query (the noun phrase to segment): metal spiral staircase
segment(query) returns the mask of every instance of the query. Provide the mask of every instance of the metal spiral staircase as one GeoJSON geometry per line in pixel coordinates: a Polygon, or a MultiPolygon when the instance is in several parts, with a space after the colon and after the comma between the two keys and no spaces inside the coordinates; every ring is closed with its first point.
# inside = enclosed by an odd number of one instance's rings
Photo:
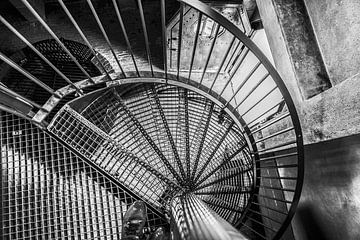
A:
{"type": "Polygon", "coordinates": [[[62,11],[81,38],[82,43],[62,38],[62,33],[52,29],[51,23],[44,20],[27,0],[21,0],[22,4],[34,16],[52,39],[32,43],[5,16],[0,16],[0,21],[18,39],[27,45],[20,57],[0,55],[2,70],[0,89],[2,174],[1,191],[1,239],[121,239],[122,216],[135,200],[143,200],[148,208],[147,233],[164,225],[175,239],[280,239],[288,227],[295,212],[300,195],[303,177],[303,146],[300,126],[295,107],[285,86],[275,69],[251,39],[256,33],[239,17],[234,24],[213,8],[196,0],[166,1],[149,1],[133,0],[132,11],[139,17],[137,35],[128,34],[136,27],[128,23],[131,14],[125,17],[121,1],[113,0],[108,3],[125,47],[121,52],[115,40],[97,10],[98,5],[86,0],[90,15],[95,21],[110,55],[105,57],[82,28],[65,0],[52,1],[52,7],[62,11]],[[142,39],[135,44],[133,38],[142,39]],[[151,5],[151,14],[146,8],[151,5]]]}

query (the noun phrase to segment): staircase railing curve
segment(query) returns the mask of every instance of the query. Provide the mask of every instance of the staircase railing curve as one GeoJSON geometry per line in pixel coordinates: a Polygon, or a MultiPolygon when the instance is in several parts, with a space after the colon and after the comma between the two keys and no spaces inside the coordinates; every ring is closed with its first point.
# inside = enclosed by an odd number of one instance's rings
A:
{"type": "MultiPolygon", "coordinates": [[[[85,46],[80,47],[60,37],[27,0],[20,0],[52,38],[60,54],[53,54],[54,46],[34,45],[30,36],[21,33],[4,17],[0,15],[0,22],[23,42],[31,53],[63,83],[51,86],[50,82],[36,72],[28,60],[19,61],[0,52],[0,59],[27,79],[26,86],[38,90],[30,96],[21,86],[3,78],[0,85],[1,100],[0,109],[18,116],[31,122],[45,131],[47,137],[56,140],[75,156],[79,169],[87,169],[86,176],[95,176],[96,171],[103,177],[96,177],[98,183],[112,193],[116,190],[122,209],[136,200],[142,199],[149,207],[149,229],[165,224],[168,213],[180,239],[218,239],[220,231],[229,238],[280,239],[288,227],[295,212],[300,197],[304,172],[304,154],[301,128],[297,112],[288,90],[275,68],[251,39],[256,35],[256,31],[249,30],[240,16],[236,25],[211,7],[197,0],[180,0],[178,13],[171,19],[166,11],[170,2],[163,0],[156,1],[155,7],[160,13],[150,18],[145,1],[133,0],[132,9],[138,14],[141,44],[133,45],[127,20],[119,2],[115,0],[110,1],[124,44],[124,49],[120,49],[115,39],[107,29],[105,17],[91,0],[86,0],[90,15],[95,21],[104,44],[109,48],[108,54],[101,49],[91,44],[89,33],[70,11],[66,1],[56,0],[56,7],[64,13],[85,46]],[[219,228],[209,229],[205,224],[215,223],[219,228]],[[154,30],[161,41],[154,39],[154,30]],[[89,167],[82,167],[81,160],[89,167]],[[76,75],[68,73],[76,69],[76,75]],[[235,228],[242,233],[237,236],[235,228]],[[148,22],[155,22],[156,28],[148,22]]],[[[12,118],[7,115],[2,121],[12,118]]],[[[10,136],[5,129],[3,135],[10,136]]],[[[116,221],[117,228],[122,225],[116,221]]]]}

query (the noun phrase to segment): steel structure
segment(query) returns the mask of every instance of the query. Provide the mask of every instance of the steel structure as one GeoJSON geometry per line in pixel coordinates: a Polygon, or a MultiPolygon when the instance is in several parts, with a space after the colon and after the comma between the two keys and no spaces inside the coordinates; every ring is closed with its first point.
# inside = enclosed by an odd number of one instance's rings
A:
{"type": "Polygon", "coordinates": [[[127,32],[130,27],[123,17],[119,1],[111,0],[112,7],[127,49],[125,55],[120,58],[113,40],[91,0],[85,0],[113,59],[106,59],[90,41],[63,0],[54,1],[57,8],[62,10],[85,44],[60,38],[27,0],[20,1],[32,13],[52,39],[33,44],[4,17],[0,15],[0,22],[28,47],[23,51],[27,58],[19,61],[0,52],[0,59],[10,67],[0,80],[1,138],[1,203],[0,235],[5,239],[121,239],[122,218],[128,207],[136,200],[143,200],[148,206],[147,233],[161,226],[171,229],[174,239],[279,239],[288,227],[299,200],[303,178],[303,145],[299,120],[290,95],[276,70],[251,39],[257,31],[247,31],[243,21],[237,27],[214,9],[196,0],[179,0],[179,10],[172,19],[167,17],[167,1],[154,1],[159,10],[159,26],[157,34],[162,40],[156,44],[151,44],[146,14],[146,3],[139,0],[134,1],[144,44],[145,59],[139,58],[127,32]],[[194,35],[185,34],[190,22],[194,24],[194,35]],[[199,49],[205,40],[210,44],[201,55],[199,49]],[[205,36],[205,24],[212,24],[211,31],[205,36]]]}

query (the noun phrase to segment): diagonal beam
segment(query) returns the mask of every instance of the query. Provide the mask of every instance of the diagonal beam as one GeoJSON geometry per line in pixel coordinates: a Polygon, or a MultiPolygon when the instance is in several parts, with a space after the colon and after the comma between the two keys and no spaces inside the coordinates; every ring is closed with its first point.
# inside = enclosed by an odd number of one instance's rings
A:
{"type": "MultiPolygon", "coordinates": [[[[261,65],[261,64],[260,60],[250,71],[241,83],[237,88],[237,89],[230,99],[229,99],[225,105],[225,106],[229,106],[228,105],[235,97],[244,86],[254,74],[261,65]]],[[[235,75],[235,72],[231,77],[235,75]]]]}
{"type": "Polygon", "coordinates": [[[99,58],[93,47],[81,29],[64,3],[63,0],[57,0],[60,5],[69,19],[72,23],[83,40],[86,45],[87,45],[94,56],[98,63],[101,67],[103,71],[110,80],[111,78],[109,74],[109,73],[99,58]]]}
{"type": "Polygon", "coordinates": [[[240,41],[238,41],[226,65],[224,68],[224,70],[229,69],[231,70],[232,66],[229,67],[229,65],[233,62],[233,58],[234,60],[237,56],[238,58],[241,52],[240,50],[240,53],[238,52],[237,51],[240,46],[241,46],[242,42],[240,41]]]}
{"type": "MultiPolygon", "coordinates": [[[[219,67],[216,73],[214,80],[213,80],[211,85],[208,91],[208,93],[211,92],[215,83],[216,82],[221,70],[222,69],[225,62],[228,57],[229,54],[232,48],[236,38],[234,37],[233,37],[231,42],[227,49],[226,53],[225,54],[223,57],[219,67]]],[[[225,68],[226,70],[226,67],[225,68]]]]}
{"type": "Polygon", "coordinates": [[[0,60],[4,61],[5,63],[9,65],[13,68],[15,69],[30,80],[39,86],[52,95],[57,95],[55,96],[60,97],[56,92],[55,94],[54,89],[51,88],[40,80],[27,71],[19,65],[12,60],[6,56],[1,52],[0,53],[0,60]]]}
{"type": "Polygon", "coordinates": [[[232,80],[235,74],[242,64],[244,60],[248,54],[250,50],[248,48],[243,51],[245,51],[242,58],[240,60],[237,66],[232,74],[230,74],[230,76],[227,81],[223,87],[221,91],[218,95],[218,99],[220,99],[220,98],[229,84],[232,80]]]}
{"type": "Polygon", "coordinates": [[[1,88],[0,91],[0,100],[1,98],[0,104],[0,108],[3,110],[11,110],[9,111],[13,113],[16,112],[18,116],[19,114],[23,117],[28,119],[31,116],[33,107],[30,103],[24,101],[12,95],[7,92],[3,92],[1,88]]]}
{"type": "Polygon", "coordinates": [[[20,112],[26,115],[28,115],[31,111],[33,107],[37,107],[37,108],[41,109],[41,106],[33,101],[22,96],[8,88],[1,83],[0,84],[0,103],[12,108],[12,109],[20,112]]]}

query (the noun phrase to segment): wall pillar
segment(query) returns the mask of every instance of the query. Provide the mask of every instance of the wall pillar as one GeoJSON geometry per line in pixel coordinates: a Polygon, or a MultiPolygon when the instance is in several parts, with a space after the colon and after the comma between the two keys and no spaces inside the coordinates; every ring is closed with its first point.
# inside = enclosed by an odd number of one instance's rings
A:
{"type": "Polygon", "coordinates": [[[293,95],[300,99],[308,99],[330,88],[331,84],[326,71],[316,40],[303,0],[257,0],[257,3],[264,27],[268,37],[270,48],[274,57],[276,67],[285,82],[289,88],[293,89],[293,95]]]}

